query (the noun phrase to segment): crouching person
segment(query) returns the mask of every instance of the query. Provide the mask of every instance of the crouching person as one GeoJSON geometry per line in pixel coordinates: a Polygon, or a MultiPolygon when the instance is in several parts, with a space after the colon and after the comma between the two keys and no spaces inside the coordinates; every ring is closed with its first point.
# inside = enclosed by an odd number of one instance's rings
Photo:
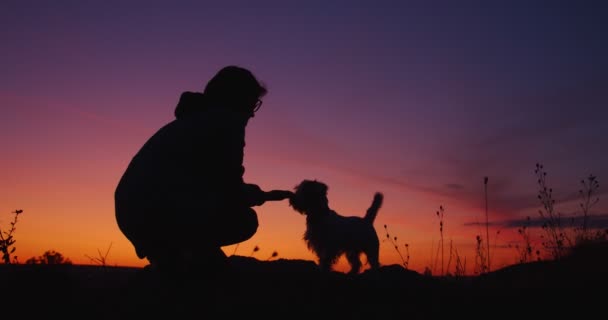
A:
{"type": "Polygon", "coordinates": [[[120,230],[132,244],[138,257],[149,261],[152,268],[164,271],[185,271],[203,266],[221,268],[227,259],[220,247],[239,243],[249,239],[256,233],[258,226],[257,214],[253,207],[262,205],[267,201],[279,201],[290,197],[292,192],[279,190],[263,191],[258,185],[243,182],[244,168],[245,127],[263,103],[261,99],[267,91],[249,70],[236,66],[227,66],[219,71],[207,84],[202,93],[183,92],[174,111],[175,119],[163,126],[146,141],[131,160],[119,181],[114,194],[116,220],[120,230]]]}

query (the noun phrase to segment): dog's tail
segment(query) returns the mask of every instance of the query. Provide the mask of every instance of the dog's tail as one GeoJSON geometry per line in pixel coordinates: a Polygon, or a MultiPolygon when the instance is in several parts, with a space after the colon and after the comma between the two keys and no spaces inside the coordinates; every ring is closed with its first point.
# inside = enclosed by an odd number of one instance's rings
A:
{"type": "Polygon", "coordinates": [[[379,192],[376,192],[373,199],[371,206],[368,209],[364,217],[365,220],[370,223],[373,223],[383,202],[383,194],[379,192]]]}

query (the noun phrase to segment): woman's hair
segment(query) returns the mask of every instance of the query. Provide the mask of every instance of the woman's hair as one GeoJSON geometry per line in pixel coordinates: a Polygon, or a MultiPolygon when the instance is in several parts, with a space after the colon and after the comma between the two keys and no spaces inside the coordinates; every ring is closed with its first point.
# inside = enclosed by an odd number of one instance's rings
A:
{"type": "Polygon", "coordinates": [[[225,104],[230,107],[237,107],[245,105],[253,105],[256,101],[267,93],[266,87],[258,81],[251,71],[241,67],[233,65],[229,65],[219,70],[213,78],[207,83],[203,93],[209,102],[225,104]]]}
{"type": "Polygon", "coordinates": [[[245,112],[249,112],[255,105],[256,101],[267,93],[266,87],[258,81],[254,75],[248,70],[237,66],[231,65],[223,68],[207,83],[203,93],[191,92],[183,92],[174,113],[177,118],[182,118],[201,110],[210,105],[216,105],[229,108],[239,109],[245,112]]]}

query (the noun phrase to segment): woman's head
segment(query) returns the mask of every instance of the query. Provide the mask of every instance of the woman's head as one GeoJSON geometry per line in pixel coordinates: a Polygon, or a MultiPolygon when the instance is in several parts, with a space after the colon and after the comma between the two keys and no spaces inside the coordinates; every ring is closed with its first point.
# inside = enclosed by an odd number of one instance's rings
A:
{"type": "Polygon", "coordinates": [[[248,70],[238,66],[230,65],[219,70],[213,78],[209,80],[204,90],[205,97],[209,102],[231,108],[240,111],[253,114],[255,106],[261,103],[261,99],[267,92],[266,87],[258,81],[254,75],[248,70]]]}

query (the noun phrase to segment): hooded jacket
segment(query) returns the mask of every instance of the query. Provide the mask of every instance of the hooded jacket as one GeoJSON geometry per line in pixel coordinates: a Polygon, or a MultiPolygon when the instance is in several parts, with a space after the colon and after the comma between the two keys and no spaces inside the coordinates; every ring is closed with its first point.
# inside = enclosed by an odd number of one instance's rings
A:
{"type": "Polygon", "coordinates": [[[131,160],[120,180],[115,191],[115,211],[118,224],[123,233],[133,242],[137,230],[164,219],[179,219],[180,210],[197,211],[203,220],[205,215],[222,214],[229,214],[231,210],[263,204],[263,193],[257,185],[244,183],[243,176],[245,170],[243,164],[245,141],[245,129],[249,118],[229,109],[207,103],[202,93],[183,92],[174,113],[176,118],[162,127],[148,139],[131,160]]]}

